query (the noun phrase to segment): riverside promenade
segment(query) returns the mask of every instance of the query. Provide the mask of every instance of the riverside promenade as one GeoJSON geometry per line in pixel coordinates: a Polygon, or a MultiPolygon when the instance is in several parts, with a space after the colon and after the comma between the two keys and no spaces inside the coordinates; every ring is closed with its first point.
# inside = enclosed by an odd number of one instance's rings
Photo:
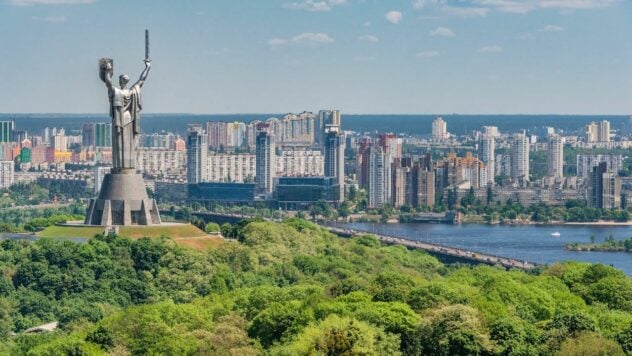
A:
{"type": "Polygon", "coordinates": [[[409,248],[420,249],[441,257],[447,257],[451,259],[473,263],[479,263],[491,265],[500,265],[506,268],[516,268],[525,270],[529,270],[538,266],[538,264],[495,255],[480,253],[458,248],[450,247],[432,243],[422,242],[396,237],[377,234],[369,232],[329,226],[323,226],[333,233],[342,236],[355,236],[369,234],[376,236],[382,242],[388,244],[405,246],[409,248]]]}

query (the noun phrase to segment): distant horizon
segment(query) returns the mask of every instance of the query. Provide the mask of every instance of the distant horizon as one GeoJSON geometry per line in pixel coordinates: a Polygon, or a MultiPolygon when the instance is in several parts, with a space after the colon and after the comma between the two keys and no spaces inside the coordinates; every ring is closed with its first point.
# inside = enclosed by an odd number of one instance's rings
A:
{"type": "MultiPolygon", "coordinates": [[[[592,116],[628,116],[632,117],[632,112],[623,114],[619,113],[605,113],[589,114],[567,113],[396,113],[348,113],[341,111],[341,115],[364,116],[382,116],[386,115],[401,116],[581,116],[585,117],[592,116]]],[[[318,113],[319,110],[302,110],[304,111],[285,112],[281,113],[267,112],[237,112],[215,113],[197,113],[175,112],[142,112],[143,116],[172,115],[201,116],[215,116],[236,115],[240,116],[251,115],[274,115],[297,114],[304,112],[318,113]]],[[[79,113],[49,112],[0,112],[0,116],[23,115],[57,115],[80,116],[84,115],[95,116],[110,116],[107,112],[101,113],[91,112],[79,113]]],[[[332,110],[330,109],[319,109],[322,110],[332,110]]]]}

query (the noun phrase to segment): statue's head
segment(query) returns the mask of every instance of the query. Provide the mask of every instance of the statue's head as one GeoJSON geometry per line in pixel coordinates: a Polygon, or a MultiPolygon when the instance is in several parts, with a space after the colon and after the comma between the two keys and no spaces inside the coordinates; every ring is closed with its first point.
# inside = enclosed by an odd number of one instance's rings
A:
{"type": "Polygon", "coordinates": [[[121,89],[125,88],[125,87],[128,83],[130,79],[129,78],[127,75],[124,74],[119,76],[119,84],[121,89]]]}

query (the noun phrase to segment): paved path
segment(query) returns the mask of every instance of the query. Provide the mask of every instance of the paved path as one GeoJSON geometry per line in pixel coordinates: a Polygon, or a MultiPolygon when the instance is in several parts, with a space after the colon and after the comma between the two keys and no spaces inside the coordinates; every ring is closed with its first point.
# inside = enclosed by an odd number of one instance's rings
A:
{"type": "Polygon", "coordinates": [[[456,257],[461,259],[470,260],[474,262],[495,265],[499,264],[507,268],[517,268],[527,270],[537,267],[537,264],[525,261],[521,261],[505,257],[480,253],[458,248],[455,248],[431,243],[415,241],[401,238],[348,229],[326,226],[332,233],[350,236],[362,235],[367,234],[371,234],[377,237],[381,241],[388,244],[395,244],[423,250],[434,253],[452,257],[456,257]]]}

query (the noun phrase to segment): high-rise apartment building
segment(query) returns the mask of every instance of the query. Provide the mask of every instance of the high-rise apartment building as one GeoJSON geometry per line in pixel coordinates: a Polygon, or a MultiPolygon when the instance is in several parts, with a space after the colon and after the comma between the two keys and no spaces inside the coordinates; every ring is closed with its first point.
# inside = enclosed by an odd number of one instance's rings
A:
{"type": "Polygon", "coordinates": [[[611,133],[610,126],[610,122],[605,120],[600,122],[599,123],[599,142],[609,142],[611,141],[610,136],[610,131],[611,133]]]}
{"type": "Polygon", "coordinates": [[[490,184],[494,185],[494,179],[496,175],[495,168],[496,168],[495,161],[495,136],[486,133],[482,136],[480,144],[480,154],[479,159],[485,164],[486,174],[486,182],[481,182],[485,185],[490,184]]]}
{"type": "Polygon", "coordinates": [[[596,122],[592,122],[586,126],[585,137],[586,142],[590,143],[601,142],[611,142],[610,133],[610,122],[606,120],[597,123],[596,122]]]}
{"type": "Polygon", "coordinates": [[[432,138],[436,140],[444,140],[448,138],[449,136],[447,130],[447,124],[443,119],[442,117],[438,117],[433,121],[432,126],[432,138]]]}
{"type": "Polygon", "coordinates": [[[513,143],[511,149],[511,161],[512,165],[511,170],[511,176],[516,182],[529,182],[529,141],[524,133],[513,134],[513,143]]]}
{"type": "Polygon", "coordinates": [[[187,137],[187,182],[191,184],[204,182],[208,180],[207,167],[207,159],[208,151],[207,136],[201,125],[197,124],[189,125],[187,137]]]}
{"type": "Polygon", "coordinates": [[[496,138],[500,136],[499,132],[498,127],[494,126],[483,126],[483,134],[491,137],[496,138]]]}
{"type": "Polygon", "coordinates": [[[3,189],[10,187],[14,182],[14,161],[0,161],[0,188],[3,189]]]}
{"type": "Polygon", "coordinates": [[[10,120],[12,121],[0,121],[0,143],[7,143],[12,141],[13,136],[13,132],[15,129],[15,121],[10,120]]]}
{"type": "Polygon", "coordinates": [[[601,163],[607,163],[607,170],[617,173],[621,171],[623,167],[623,156],[619,154],[599,154],[595,155],[589,154],[581,154],[576,157],[577,161],[576,166],[577,176],[584,179],[588,179],[590,176],[594,167],[598,166],[601,163]]]}
{"type": "Polygon", "coordinates": [[[360,187],[368,190],[369,184],[369,150],[373,143],[372,139],[369,137],[361,137],[357,142],[356,167],[356,178],[360,187]]]}
{"type": "Polygon", "coordinates": [[[95,196],[99,195],[100,191],[105,175],[110,173],[113,167],[109,166],[95,166],[94,171],[94,188],[93,192],[95,196]]]}
{"type": "Polygon", "coordinates": [[[111,139],[112,135],[112,127],[111,123],[102,122],[96,123],[90,122],[92,123],[84,123],[82,126],[82,140],[81,144],[85,147],[90,146],[100,147],[104,148],[107,147],[111,147],[112,143],[111,139]]]}
{"type": "Polygon", "coordinates": [[[341,114],[339,110],[320,110],[314,126],[315,135],[314,140],[317,145],[323,147],[326,136],[326,131],[328,126],[341,127],[341,114]]]}
{"type": "Polygon", "coordinates": [[[588,189],[588,200],[589,206],[604,209],[617,209],[621,207],[621,181],[616,172],[609,170],[606,162],[602,162],[592,169],[590,181],[590,185],[588,189]]]}
{"type": "Polygon", "coordinates": [[[256,175],[255,180],[258,191],[267,195],[272,194],[274,187],[274,179],[275,175],[276,159],[274,135],[268,131],[262,130],[257,134],[256,145],[256,175]]]}
{"type": "Polygon", "coordinates": [[[325,139],[324,152],[325,152],[324,163],[324,172],[326,177],[335,177],[340,189],[339,198],[340,202],[344,201],[345,184],[344,179],[345,176],[344,171],[344,163],[345,139],[343,134],[339,130],[339,126],[329,126],[329,130],[325,139]]]}
{"type": "Polygon", "coordinates": [[[369,195],[368,204],[370,208],[379,208],[388,202],[387,188],[385,185],[387,175],[390,176],[390,164],[387,164],[387,159],[382,147],[378,145],[371,145],[368,154],[368,191],[369,195]]]}
{"type": "Polygon", "coordinates": [[[68,137],[64,134],[58,134],[54,136],[53,142],[53,146],[55,150],[55,151],[62,152],[66,152],[68,148],[68,137]]]}
{"type": "Polygon", "coordinates": [[[209,181],[214,182],[237,182],[235,183],[252,182],[255,180],[256,172],[256,159],[254,154],[219,153],[210,153],[208,157],[208,167],[209,181]]]}
{"type": "Polygon", "coordinates": [[[563,162],[564,158],[563,154],[564,142],[563,138],[559,135],[555,134],[548,135],[548,138],[547,175],[556,179],[557,180],[561,180],[563,177],[563,162]]]}

